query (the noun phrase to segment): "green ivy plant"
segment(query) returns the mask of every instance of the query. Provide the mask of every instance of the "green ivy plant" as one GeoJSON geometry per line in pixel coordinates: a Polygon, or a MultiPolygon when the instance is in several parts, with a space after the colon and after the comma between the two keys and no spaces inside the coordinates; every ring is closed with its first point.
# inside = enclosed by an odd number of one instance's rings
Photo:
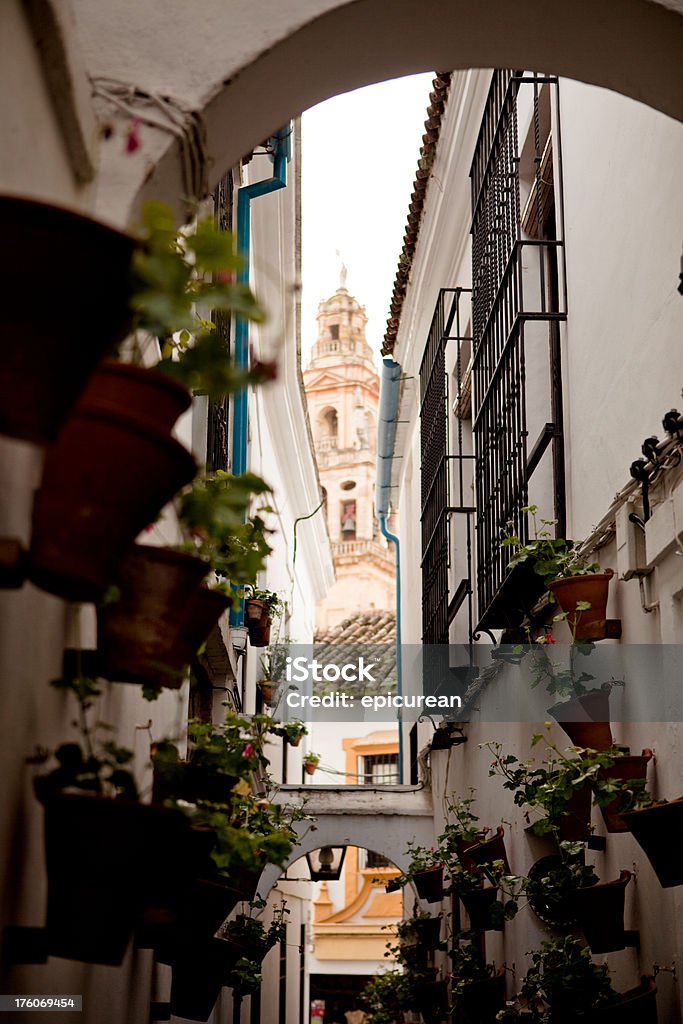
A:
{"type": "Polygon", "coordinates": [[[361,1000],[368,1010],[365,1020],[365,1024],[394,1024],[403,1008],[407,1008],[409,1001],[409,988],[410,980],[406,973],[393,970],[389,970],[373,976],[361,991],[361,1000]]]}

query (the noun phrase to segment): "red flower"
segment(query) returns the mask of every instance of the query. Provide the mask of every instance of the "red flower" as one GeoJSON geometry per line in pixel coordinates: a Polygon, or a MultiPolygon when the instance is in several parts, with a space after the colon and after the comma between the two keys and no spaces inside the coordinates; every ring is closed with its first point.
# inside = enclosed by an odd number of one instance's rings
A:
{"type": "Polygon", "coordinates": [[[137,151],[142,145],[139,132],[141,123],[140,118],[134,118],[127,130],[126,137],[125,151],[127,154],[131,154],[137,151]]]}
{"type": "Polygon", "coordinates": [[[251,758],[254,753],[254,748],[251,743],[247,743],[244,748],[242,754],[246,758],[251,758]]]}

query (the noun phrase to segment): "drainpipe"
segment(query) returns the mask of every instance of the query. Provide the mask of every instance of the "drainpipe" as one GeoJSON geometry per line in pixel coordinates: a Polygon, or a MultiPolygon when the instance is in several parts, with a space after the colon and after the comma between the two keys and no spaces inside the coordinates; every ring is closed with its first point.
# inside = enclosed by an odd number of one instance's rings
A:
{"type": "MultiPolygon", "coordinates": [[[[251,201],[287,186],[287,164],[291,158],[291,142],[292,126],[291,122],[276,133],[269,142],[272,146],[273,176],[244,186],[238,190],[237,207],[237,239],[243,264],[237,275],[237,283],[249,285],[250,276],[251,232],[251,201]]],[[[246,472],[248,439],[248,391],[246,387],[235,394],[233,401],[233,419],[232,472],[236,475],[246,472]]],[[[237,369],[247,369],[249,360],[249,321],[239,316],[236,320],[234,358],[237,369]]],[[[242,598],[230,614],[230,626],[241,625],[243,621],[244,602],[242,598]]]]}
{"type": "MultiPolygon", "coordinates": [[[[397,695],[402,695],[401,613],[400,543],[398,537],[387,529],[390,501],[392,460],[394,452],[400,388],[401,366],[390,358],[386,357],[382,363],[378,431],[375,503],[375,509],[382,535],[395,545],[396,573],[396,643],[397,695]]],[[[404,744],[403,740],[401,708],[398,712],[399,759],[399,781],[403,783],[404,744]]]]}

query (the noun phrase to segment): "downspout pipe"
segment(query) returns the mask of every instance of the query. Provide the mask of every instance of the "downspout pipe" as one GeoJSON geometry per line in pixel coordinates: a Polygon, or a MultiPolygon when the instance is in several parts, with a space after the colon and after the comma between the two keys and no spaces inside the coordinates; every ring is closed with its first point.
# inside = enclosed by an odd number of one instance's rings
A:
{"type": "MultiPolygon", "coordinates": [[[[243,263],[237,275],[237,283],[249,285],[250,279],[251,235],[251,204],[254,199],[274,192],[287,186],[287,165],[291,157],[292,122],[290,122],[268,140],[267,145],[272,148],[273,173],[271,177],[242,186],[238,191],[237,204],[237,240],[243,263]]],[[[235,394],[233,401],[232,460],[232,472],[236,475],[245,473],[247,469],[248,431],[248,389],[245,387],[235,394]]],[[[249,360],[249,323],[244,317],[237,317],[235,331],[234,359],[237,369],[247,369],[249,360]]],[[[244,602],[242,598],[230,614],[230,625],[242,625],[244,602]]]]}
{"type": "MultiPolygon", "coordinates": [[[[392,462],[394,453],[401,380],[401,368],[399,364],[387,356],[382,363],[378,423],[377,456],[375,498],[375,509],[382,535],[395,546],[396,576],[396,643],[397,695],[402,695],[401,609],[400,543],[398,536],[389,531],[387,524],[390,507],[392,462]]],[[[403,783],[404,747],[401,712],[399,708],[398,715],[399,758],[399,781],[403,783]]]]}

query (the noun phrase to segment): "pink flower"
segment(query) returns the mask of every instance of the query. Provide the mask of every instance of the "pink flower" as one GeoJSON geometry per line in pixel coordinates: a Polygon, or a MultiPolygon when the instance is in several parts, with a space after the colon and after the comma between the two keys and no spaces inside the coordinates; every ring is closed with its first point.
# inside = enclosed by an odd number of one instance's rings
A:
{"type": "Polygon", "coordinates": [[[251,743],[247,743],[244,748],[242,753],[245,758],[251,758],[254,754],[254,748],[251,743]]]}
{"type": "Polygon", "coordinates": [[[139,118],[134,118],[129,126],[127,130],[126,137],[125,151],[127,154],[131,154],[135,152],[141,147],[140,130],[141,122],[139,118]]]}

